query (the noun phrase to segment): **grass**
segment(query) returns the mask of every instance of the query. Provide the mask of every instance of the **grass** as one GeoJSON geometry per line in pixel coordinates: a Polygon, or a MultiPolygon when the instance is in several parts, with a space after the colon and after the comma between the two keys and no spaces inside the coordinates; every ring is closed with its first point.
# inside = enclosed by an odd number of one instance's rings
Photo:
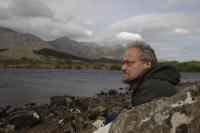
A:
{"type": "Polygon", "coordinates": [[[178,70],[184,72],[200,72],[200,61],[189,61],[183,62],[171,61],[167,61],[169,62],[165,62],[163,63],[169,64],[173,66],[178,70]]]}
{"type": "Polygon", "coordinates": [[[0,62],[0,68],[29,68],[36,69],[34,68],[45,69],[87,69],[104,70],[116,70],[114,66],[113,68],[113,64],[105,63],[97,63],[79,62],[73,61],[59,60],[52,58],[44,58],[39,60],[37,59],[30,59],[25,58],[21,59],[1,59],[0,62]]]}
{"type": "MultiPolygon", "coordinates": [[[[118,63],[103,63],[91,62],[87,61],[85,62],[81,60],[71,60],[59,59],[51,57],[42,57],[42,56],[39,58],[31,59],[24,57],[21,59],[0,59],[0,68],[31,68],[36,69],[34,68],[49,69],[85,69],[104,70],[120,70],[121,68],[120,64],[118,63]]],[[[163,62],[163,63],[172,65],[173,66],[178,70],[184,72],[200,72],[200,61],[193,61],[183,62],[171,61],[169,62],[163,62]]]]}

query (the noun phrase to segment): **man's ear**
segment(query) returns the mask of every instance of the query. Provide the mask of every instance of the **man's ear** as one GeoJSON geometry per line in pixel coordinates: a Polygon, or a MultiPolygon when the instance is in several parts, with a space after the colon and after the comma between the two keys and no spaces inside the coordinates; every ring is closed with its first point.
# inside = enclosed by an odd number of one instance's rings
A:
{"type": "Polygon", "coordinates": [[[145,61],[147,62],[144,62],[144,66],[145,70],[146,68],[150,68],[152,65],[153,64],[149,61],[145,61]]]}

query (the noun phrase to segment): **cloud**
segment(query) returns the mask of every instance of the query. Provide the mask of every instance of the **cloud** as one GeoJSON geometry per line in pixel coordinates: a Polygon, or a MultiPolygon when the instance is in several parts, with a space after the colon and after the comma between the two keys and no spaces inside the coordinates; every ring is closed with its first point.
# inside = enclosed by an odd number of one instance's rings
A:
{"type": "Polygon", "coordinates": [[[9,13],[7,9],[3,7],[0,7],[0,20],[4,20],[9,19],[9,13]]]}
{"type": "Polygon", "coordinates": [[[195,46],[195,45],[194,43],[192,46],[185,44],[187,45],[183,45],[179,47],[174,47],[177,45],[173,44],[173,46],[168,44],[163,43],[155,47],[154,48],[156,52],[159,59],[174,60],[182,61],[193,60],[198,60],[198,62],[200,58],[199,49],[200,47],[199,46],[195,46]],[[195,47],[195,50],[194,48],[195,47]]]}
{"type": "Polygon", "coordinates": [[[200,53],[195,50],[196,49],[200,39],[200,28],[199,24],[200,22],[200,18],[199,14],[192,13],[175,12],[171,12],[167,13],[146,14],[134,16],[124,20],[118,21],[109,26],[110,33],[112,34],[116,34],[122,31],[125,31],[129,33],[136,33],[143,36],[141,37],[154,48],[157,53],[159,58],[161,59],[176,60],[193,60],[191,59],[199,60],[200,55],[198,54],[200,53]]]}
{"type": "Polygon", "coordinates": [[[142,40],[142,38],[140,34],[136,33],[122,32],[120,33],[115,37],[120,40],[133,41],[137,41],[142,40]]]}
{"type": "Polygon", "coordinates": [[[68,22],[67,24],[63,23],[55,22],[45,18],[42,18],[38,19],[32,19],[31,22],[28,20],[20,20],[15,22],[15,25],[13,24],[14,22],[10,22],[10,21],[7,23],[8,27],[12,27],[12,25],[14,29],[16,29],[21,32],[26,32],[31,33],[37,35],[45,40],[51,40],[56,39],[63,36],[66,36],[72,39],[78,40],[84,38],[90,38],[93,34],[93,32],[84,28],[77,24],[72,22],[68,22]]]}
{"type": "Polygon", "coordinates": [[[176,28],[174,32],[177,34],[186,35],[190,34],[189,33],[189,31],[185,29],[180,28],[177,28],[177,30],[176,28]]]}
{"type": "MultiPolygon", "coordinates": [[[[136,16],[129,18],[128,19],[116,22],[111,25],[110,24],[109,30],[113,32],[118,32],[125,31],[133,33],[138,33],[144,37],[146,41],[151,41],[149,42],[155,41],[159,42],[160,41],[169,41],[177,39],[177,37],[174,33],[174,29],[178,29],[176,28],[179,27],[186,27],[180,31],[180,28],[176,31],[177,33],[181,34],[186,34],[190,36],[199,35],[200,35],[197,29],[199,29],[200,18],[198,15],[185,13],[162,13],[158,14],[149,14],[136,16]],[[188,30],[186,32],[185,28],[186,29],[188,30]]],[[[181,37],[185,37],[183,36],[178,36],[181,37]]]]}
{"type": "Polygon", "coordinates": [[[9,4],[11,0],[1,0],[0,2],[0,6],[3,7],[8,7],[9,4]]]}
{"type": "Polygon", "coordinates": [[[85,30],[86,35],[89,37],[91,37],[93,34],[93,32],[89,30],[85,30]]]}
{"type": "Polygon", "coordinates": [[[89,25],[93,25],[94,24],[91,20],[87,20],[86,19],[85,24],[89,25]]]}
{"type": "Polygon", "coordinates": [[[54,13],[44,2],[37,0],[14,0],[10,3],[9,8],[13,15],[21,17],[47,17],[52,18],[54,17],[54,13]]]}
{"type": "MultiPolygon", "coordinates": [[[[83,20],[75,19],[75,17],[70,14],[65,14],[65,17],[61,16],[57,17],[54,10],[49,7],[48,4],[43,1],[35,0],[11,0],[7,3],[2,6],[0,4],[0,26],[11,28],[20,32],[31,33],[36,35],[40,37],[45,40],[51,40],[55,39],[59,37],[66,36],[72,39],[78,40],[81,39],[86,38],[90,38],[93,36],[93,32],[84,26],[86,25],[83,20]]],[[[88,20],[88,24],[93,22],[88,20]]]]}
{"type": "Polygon", "coordinates": [[[187,5],[187,6],[190,5],[199,4],[200,2],[199,0],[165,0],[165,2],[162,1],[164,0],[149,0],[156,3],[157,4],[164,5],[164,7],[173,7],[187,5]]]}

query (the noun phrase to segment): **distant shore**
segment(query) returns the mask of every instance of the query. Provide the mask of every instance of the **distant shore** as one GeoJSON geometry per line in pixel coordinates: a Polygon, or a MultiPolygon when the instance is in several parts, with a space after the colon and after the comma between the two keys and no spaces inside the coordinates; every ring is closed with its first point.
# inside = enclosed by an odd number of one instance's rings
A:
{"type": "MultiPolygon", "coordinates": [[[[83,69],[102,70],[120,70],[121,68],[121,64],[119,63],[108,63],[110,62],[103,63],[99,63],[95,61],[93,62],[84,62],[73,60],[75,61],[68,61],[55,59],[29,59],[25,58],[23,59],[0,59],[0,68],[22,68],[41,69],[83,69]]],[[[173,66],[178,70],[182,72],[200,72],[200,61],[188,61],[184,62],[170,61],[162,62],[162,63],[169,64],[173,66]]]]}
{"type": "Polygon", "coordinates": [[[85,69],[102,70],[120,70],[120,64],[107,63],[103,63],[87,62],[66,61],[60,60],[42,60],[24,59],[3,59],[5,60],[0,60],[0,68],[23,68],[40,69],[85,69]]]}

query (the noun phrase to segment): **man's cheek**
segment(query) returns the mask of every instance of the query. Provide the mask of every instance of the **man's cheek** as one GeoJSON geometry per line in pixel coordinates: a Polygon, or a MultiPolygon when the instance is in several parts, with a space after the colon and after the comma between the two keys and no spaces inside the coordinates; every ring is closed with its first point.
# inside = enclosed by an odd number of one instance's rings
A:
{"type": "Polygon", "coordinates": [[[124,80],[125,79],[129,79],[130,77],[130,75],[126,73],[124,74],[123,75],[124,80]]]}

